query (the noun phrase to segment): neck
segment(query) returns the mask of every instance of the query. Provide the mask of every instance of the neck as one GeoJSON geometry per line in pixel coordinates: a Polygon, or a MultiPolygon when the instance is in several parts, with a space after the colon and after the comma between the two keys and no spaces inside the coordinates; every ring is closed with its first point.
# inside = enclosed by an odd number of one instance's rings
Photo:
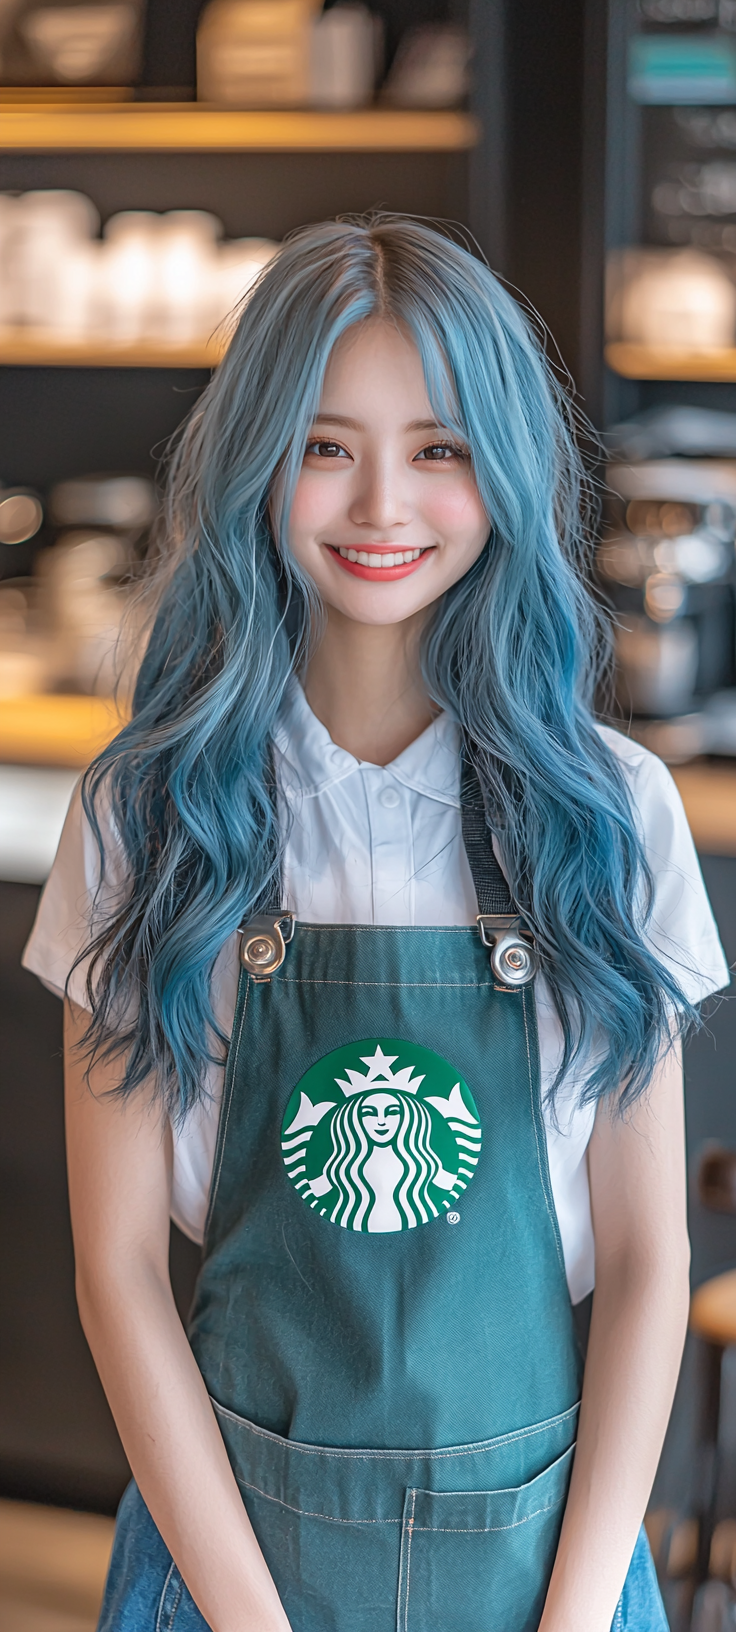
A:
{"type": "Polygon", "coordinates": [[[427,728],[437,711],[431,704],[420,673],[418,644],[425,613],[400,624],[375,626],[357,623],[328,607],[324,635],[311,656],[303,682],[310,707],[329,732],[333,741],[359,759],[380,765],[387,765],[427,728]]]}

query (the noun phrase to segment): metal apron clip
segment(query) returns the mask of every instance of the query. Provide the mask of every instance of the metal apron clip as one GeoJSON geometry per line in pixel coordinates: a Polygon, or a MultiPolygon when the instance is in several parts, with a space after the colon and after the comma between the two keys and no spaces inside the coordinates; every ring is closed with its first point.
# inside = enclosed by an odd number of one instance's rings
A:
{"type": "Polygon", "coordinates": [[[273,973],[280,968],[285,959],[287,946],[294,936],[295,916],[292,912],[258,914],[241,927],[240,962],[255,981],[267,982],[273,973]]]}
{"type": "Polygon", "coordinates": [[[538,958],[529,932],[524,929],[519,914],[481,914],[476,915],[482,944],[489,949],[491,969],[499,984],[510,989],[516,989],[528,985],[534,978],[538,969],[538,958]]]}

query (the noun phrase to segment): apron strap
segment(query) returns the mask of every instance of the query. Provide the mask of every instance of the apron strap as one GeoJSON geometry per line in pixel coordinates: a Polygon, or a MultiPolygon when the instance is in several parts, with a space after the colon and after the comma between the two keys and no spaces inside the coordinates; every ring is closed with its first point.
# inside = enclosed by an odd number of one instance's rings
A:
{"type": "Polygon", "coordinates": [[[507,881],[501,869],[493,848],[491,831],[487,822],[481,787],[476,770],[465,747],[462,754],[461,771],[461,797],[463,838],[481,915],[511,915],[515,910],[507,881]]]}
{"type": "Polygon", "coordinates": [[[468,745],[464,742],[461,766],[461,801],[463,838],[479,906],[477,921],[482,944],[489,950],[491,967],[497,987],[507,990],[517,990],[531,984],[540,966],[532,937],[516,911],[508,884],[494,852],[491,831],[487,821],[481,787],[476,769],[471,760],[468,745]]]}
{"type": "MultiPolygon", "coordinates": [[[[483,945],[488,949],[495,980],[501,988],[514,989],[530,984],[536,974],[538,962],[532,939],[516,912],[509,888],[494,851],[478,776],[465,744],[461,761],[461,810],[463,838],[478,902],[478,928],[483,945]]],[[[294,932],[294,915],[283,911],[280,903],[281,881],[277,873],[257,904],[256,912],[241,928],[240,961],[255,981],[268,981],[284,961],[287,946],[294,932]]],[[[269,751],[267,777],[272,798],[276,804],[276,781],[273,754],[269,751]]]]}
{"type": "MultiPolygon", "coordinates": [[[[268,884],[262,891],[251,915],[240,924],[240,962],[255,982],[267,982],[285,960],[286,948],[294,933],[294,915],[281,909],[282,882],[279,868],[276,868],[268,884]]],[[[268,745],[266,754],[265,777],[267,788],[275,816],[277,813],[277,783],[272,746],[268,745]]],[[[272,852],[272,861],[277,860],[275,843],[272,852]]]]}
{"type": "MultiPolygon", "coordinates": [[[[282,887],[280,868],[278,868],[273,875],[266,889],[262,891],[255,909],[258,914],[278,913],[281,909],[282,887]]],[[[277,797],[277,777],[272,743],[269,742],[266,752],[265,767],[265,780],[277,827],[278,818],[277,797]]],[[[277,861],[277,841],[272,846],[272,861],[277,861]]]]}

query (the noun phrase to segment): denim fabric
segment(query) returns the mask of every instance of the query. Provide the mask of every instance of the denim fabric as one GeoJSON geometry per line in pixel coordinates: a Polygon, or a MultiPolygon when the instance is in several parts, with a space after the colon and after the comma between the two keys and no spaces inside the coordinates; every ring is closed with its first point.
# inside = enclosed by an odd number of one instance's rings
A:
{"type": "Polygon", "coordinates": [[[646,1534],[642,1528],[634,1551],[622,1594],[612,1625],[612,1632],[668,1632],[668,1623],[646,1534]]]}
{"type": "MultiPolygon", "coordinates": [[[[209,1632],[162,1540],[134,1483],[127,1489],[119,1511],[114,1546],[98,1632],[209,1632]]],[[[646,1537],[642,1529],[636,1545],[622,1595],[613,1620],[611,1632],[667,1632],[667,1622],[646,1537]]],[[[440,1580],[439,1585],[446,1594],[442,1608],[425,1600],[417,1604],[417,1618],[407,1624],[424,1632],[478,1632],[517,1632],[520,1624],[509,1602],[499,1618],[499,1599],[494,1600],[492,1616],[478,1603],[469,1618],[455,1604],[440,1580]]],[[[403,1632],[405,1603],[400,1580],[398,1596],[393,1581],[383,1603],[379,1592],[374,1593],[375,1611],[361,1624],[375,1628],[375,1632],[403,1632]]],[[[292,1632],[305,1632],[314,1625],[310,1608],[294,1605],[290,1613],[292,1632]]],[[[443,1531],[439,1525],[434,1539],[440,1544],[436,1562],[442,1568],[443,1531]]],[[[424,1585],[438,1591],[438,1578],[425,1570],[424,1585]]],[[[355,1596],[355,1580],[351,1576],[348,1597],[352,1607],[355,1596]]]]}
{"type": "Polygon", "coordinates": [[[135,1484],[131,1483],[123,1496],[118,1513],[113,1548],[97,1632],[170,1632],[175,1627],[177,1632],[208,1632],[207,1626],[183,1582],[135,1484]]]}

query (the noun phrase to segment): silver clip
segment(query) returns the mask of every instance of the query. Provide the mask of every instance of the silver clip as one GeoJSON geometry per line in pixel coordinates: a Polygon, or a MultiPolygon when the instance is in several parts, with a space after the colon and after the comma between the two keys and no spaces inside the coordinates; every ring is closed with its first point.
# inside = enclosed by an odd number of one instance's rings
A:
{"type": "Polygon", "coordinates": [[[498,915],[478,914],[477,919],[482,944],[489,949],[491,969],[499,984],[510,989],[519,989],[531,983],[538,970],[538,958],[529,932],[523,928],[522,921],[518,915],[498,915]]]}
{"type": "Polygon", "coordinates": [[[294,913],[283,912],[275,915],[271,913],[258,914],[241,927],[240,962],[255,981],[268,981],[273,973],[281,967],[286,957],[286,947],[293,937],[295,924],[294,913]]]}

